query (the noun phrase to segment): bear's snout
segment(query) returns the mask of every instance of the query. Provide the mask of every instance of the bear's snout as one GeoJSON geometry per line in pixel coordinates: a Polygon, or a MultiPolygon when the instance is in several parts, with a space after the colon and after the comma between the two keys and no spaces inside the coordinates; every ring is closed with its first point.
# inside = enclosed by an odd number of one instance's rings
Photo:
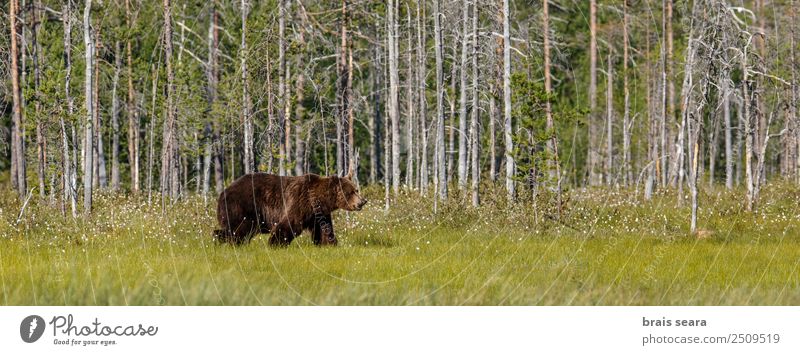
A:
{"type": "Polygon", "coordinates": [[[359,201],[356,206],[356,209],[359,210],[359,211],[363,209],[363,205],[364,206],[367,204],[368,200],[363,198],[360,198],[359,201]]]}

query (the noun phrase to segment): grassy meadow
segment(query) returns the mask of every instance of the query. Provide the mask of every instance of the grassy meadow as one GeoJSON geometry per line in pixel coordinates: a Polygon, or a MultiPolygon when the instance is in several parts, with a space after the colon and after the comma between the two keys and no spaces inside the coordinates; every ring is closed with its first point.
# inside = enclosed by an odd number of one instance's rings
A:
{"type": "Polygon", "coordinates": [[[561,218],[557,220],[545,199],[508,206],[500,192],[484,195],[482,208],[473,208],[457,197],[433,211],[433,203],[412,192],[398,197],[386,213],[380,188],[365,189],[370,202],[362,212],[334,214],[334,226],[341,244],[335,248],[314,247],[306,233],[285,249],[270,249],[263,234],[242,248],[216,244],[211,237],[215,225],[214,198],[191,197],[171,205],[160,200],[99,193],[92,217],[63,217],[58,206],[34,196],[18,220],[22,204],[7,187],[0,194],[0,305],[799,305],[800,297],[800,188],[787,184],[770,184],[764,192],[759,211],[745,213],[742,191],[729,192],[720,187],[702,193],[698,235],[688,234],[689,202],[679,208],[675,193],[660,194],[645,202],[632,191],[571,190],[561,218]]]}

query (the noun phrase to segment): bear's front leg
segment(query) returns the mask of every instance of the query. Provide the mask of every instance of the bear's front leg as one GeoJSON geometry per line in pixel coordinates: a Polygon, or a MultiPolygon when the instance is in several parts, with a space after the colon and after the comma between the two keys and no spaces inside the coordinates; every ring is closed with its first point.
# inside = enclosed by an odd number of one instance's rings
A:
{"type": "Polygon", "coordinates": [[[291,224],[286,222],[282,222],[272,227],[272,234],[269,240],[269,244],[272,246],[279,246],[284,247],[289,245],[300,231],[300,228],[293,228],[291,224]]]}
{"type": "Polygon", "coordinates": [[[319,245],[337,245],[338,243],[333,230],[332,219],[330,214],[326,214],[319,217],[315,222],[313,233],[313,240],[314,244],[319,245]]]}

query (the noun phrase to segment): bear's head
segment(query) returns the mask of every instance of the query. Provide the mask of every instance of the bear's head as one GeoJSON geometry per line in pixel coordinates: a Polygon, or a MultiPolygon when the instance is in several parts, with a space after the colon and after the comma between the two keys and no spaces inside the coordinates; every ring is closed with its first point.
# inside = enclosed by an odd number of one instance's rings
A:
{"type": "Polygon", "coordinates": [[[336,194],[336,207],[349,211],[360,211],[367,202],[367,200],[361,196],[357,187],[352,180],[352,172],[343,177],[334,177],[334,190],[336,194]]]}

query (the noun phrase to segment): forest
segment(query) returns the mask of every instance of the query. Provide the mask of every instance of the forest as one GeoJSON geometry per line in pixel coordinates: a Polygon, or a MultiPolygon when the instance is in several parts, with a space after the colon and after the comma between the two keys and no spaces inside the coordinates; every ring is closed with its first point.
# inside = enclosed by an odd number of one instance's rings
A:
{"type": "MultiPolygon", "coordinates": [[[[538,303],[678,304],[692,290],[690,303],[713,304],[787,303],[783,289],[797,285],[797,202],[800,197],[800,121],[798,114],[798,9],[794,0],[326,0],[0,0],[3,30],[0,34],[0,173],[3,240],[38,238],[43,258],[54,261],[66,245],[84,250],[66,261],[96,265],[81,256],[89,242],[116,253],[138,246],[162,256],[164,245],[186,248],[196,245],[209,248],[216,196],[231,182],[246,173],[343,175],[352,170],[371,201],[365,213],[345,214],[345,244],[412,248],[442,231],[442,243],[478,239],[474,233],[501,233],[510,254],[515,242],[531,239],[530,254],[545,253],[556,279],[575,271],[572,261],[587,257],[598,266],[615,259],[607,270],[585,274],[589,285],[618,285],[632,253],[650,244],[627,288],[622,286],[614,300],[600,298],[568,288],[538,299],[538,303]],[[718,290],[741,292],[741,297],[698,296],[692,285],[715,279],[697,273],[683,289],[674,278],[663,296],[636,283],[658,283],[688,265],[676,259],[696,252],[724,258],[749,260],[719,269],[718,290]],[[738,284],[728,278],[750,269],[753,278],[738,284]],[[780,267],[773,279],[764,276],[770,267],[780,267]],[[169,241],[144,242],[159,234],[169,241]]],[[[441,299],[420,297],[421,304],[466,304],[530,303],[526,293],[542,291],[513,276],[521,292],[507,297],[505,283],[473,300],[454,290],[441,299]]],[[[309,280],[304,285],[316,304],[405,303],[411,298],[335,297],[309,280]]],[[[163,288],[175,281],[134,255],[126,255],[142,274],[130,280],[159,279],[163,288]]],[[[23,257],[29,245],[7,244],[5,270],[33,268],[23,257]]],[[[221,303],[262,303],[261,299],[239,298],[218,294],[221,303]]],[[[188,298],[180,289],[183,305],[210,302],[204,293],[188,298]]],[[[213,253],[235,253],[237,257],[256,258],[256,252],[221,249],[213,253]]],[[[436,261],[451,250],[439,244],[429,257],[436,261]]],[[[471,261],[497,266],[471,248],[471,261]]],[[[26,295],[5,290],[5,302],[26,295]]],[[[122,302],[112,297],[99,302],[93,287],[94,304],[122,302]]],[[[62,303],[86,303],[87,293],[62,303]]],[[[58,289],[71,288],[75,281],[61,280],[58,289]]],[[[488,286],[494,275],[475,276],[488,286]]],[[[62,302],[56,291],[46,303],[62,302]]],[[[412,269],[422,261],[412,258],[406,266],[412,269]]],[[[528,259],[510,262],[525,269],[528,259]]],[[[346,262],[337,259],[333,268],[345,268],[346,262]]],[[[38,281],[29,282],[35,298],[38,281]]],[[[709,267],[698,259],[695,269],[709,267]]]]}

